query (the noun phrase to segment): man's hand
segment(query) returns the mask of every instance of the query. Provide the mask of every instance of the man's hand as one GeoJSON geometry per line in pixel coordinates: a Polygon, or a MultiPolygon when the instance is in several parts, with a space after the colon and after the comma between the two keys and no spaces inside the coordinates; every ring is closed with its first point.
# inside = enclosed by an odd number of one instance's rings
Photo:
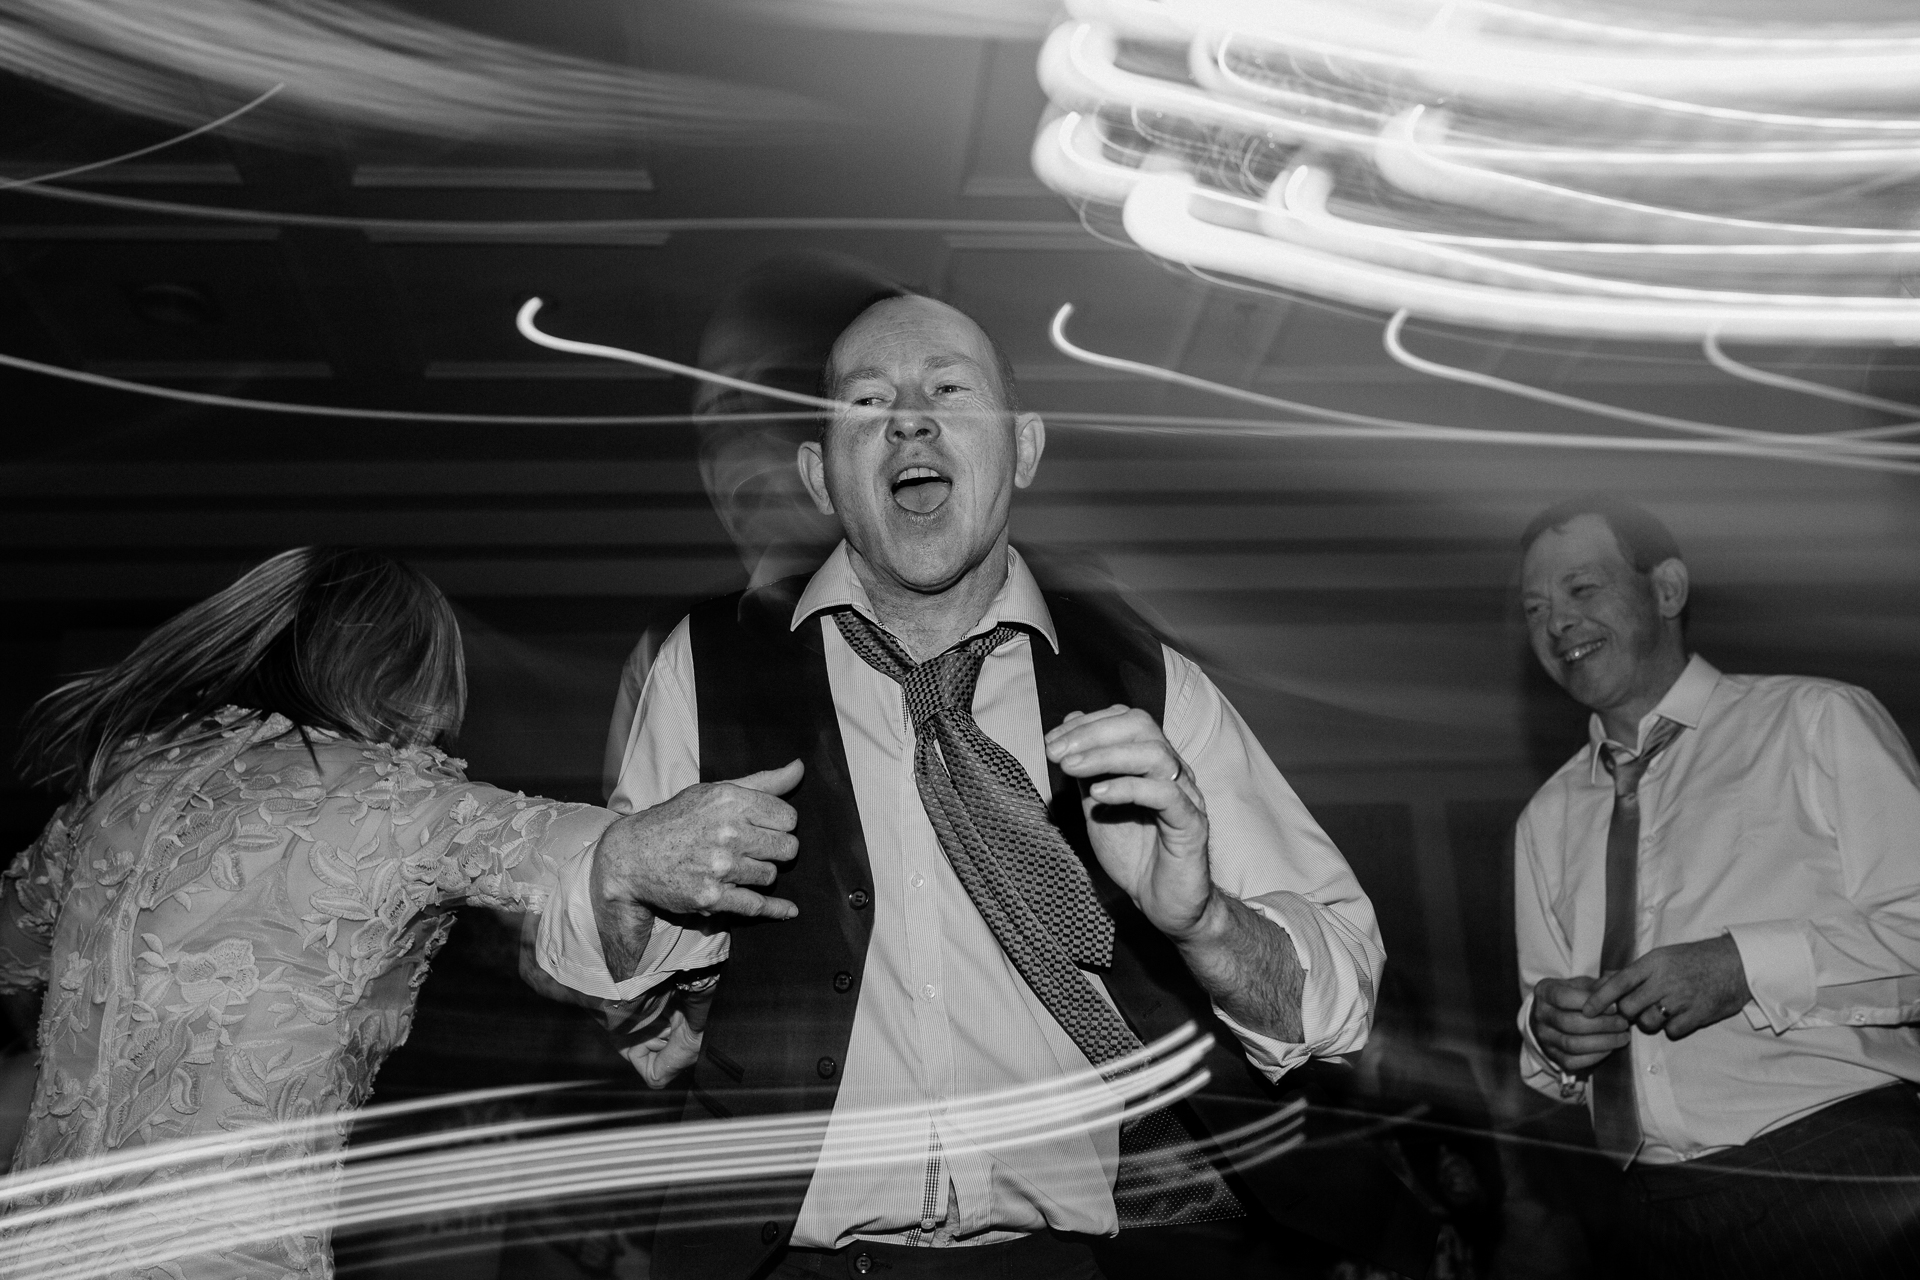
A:
{"type": "Polygon", "coordinates": [[[799,913],[794,902],[754,892],[774,882],[780,865],[793,859],[797,850],[795,810],[779,798],[798,784],[804,768],[797,759],[778,769],[763,771],[734,781],[690,786],[667,801],[620,820],[606,829],[594,851],[592,873],[594,913],[610,972],[617,980],[631,975],[645,946],[655,912],[704,915],[720,913],[788,920],[799,913]]]}
{"type": "Polygon", "coordinates": [[[1081,780],[1089,841],[1102,867],[1161,932],[1172,938],[1194,977],[1224,1012],[1254,1031],[1290,1043],[1304,1042],[1302,1011],[1305,972],[1289,933],[1252,907],[1217,889],[1211,878],[1208,819],[1196,778],[1150,715],[1141,710],[1116,706],[1090,714],[1073,713],[1045,739],[1047,754],[1067,775],[1081,780]]]}
{"type": "Polygon", "coordinates": [[[1563,979],[1545,978],[1536,984],[1530,1018],[1534,1038],[1549,1059],[1564,1072],[1575,1074],[1586,1071],[1630,1042],[1630,1026],[1627,1019],[1605,1009],[1592,1015],[1585,1012],[1598,979],[1584,976],[1563,979]]]}
{"type": "Polygon", "coordinates": [[[1730,934],[1707,940],[1655,948],[1601,981],[1586,997],[1582,1011],[1590,1016],[1598,1010],[1617,1006],[1618,1015],[1649,1034],[1664,1032],[1670,1040],[1678,1040],[1736,1014],[1752,998],[1738,947],[1730,934]]]}
{"type": "Polygon", "coordinates": [[[1102,867],[1160,931],[1179,942],[1197,934],[1207,920],[1215,891],[1210,874],[1207,815],[1196,779],[1152,717],[1143,711],[1118,705],[1089,714],[1074,712],[1045,738],[1046,753],[1069,776],[1081,780],[1090,843],[1102,867]]]}
{"type": "Polygon", "coordinates": [[[713,996],[713,988],[709,986],[703,990],[679,992],[663,1028],[649,1040],[620,1050],[650,1088],[663,1088],[697,1061],[703,1041],[704,1029],[713,996]]]}

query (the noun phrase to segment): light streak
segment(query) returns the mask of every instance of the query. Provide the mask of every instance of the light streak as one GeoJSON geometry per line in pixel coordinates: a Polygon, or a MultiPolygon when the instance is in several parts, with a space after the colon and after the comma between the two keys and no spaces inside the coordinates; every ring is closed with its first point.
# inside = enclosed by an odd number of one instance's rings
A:
{"type": "Polygon", "coordinates": [[[0,180],[0,191],[15,190],[59,181],[104,169],[164,150],[217,130],[254,110],[282,91],[284,85],[276,84],[240,107],[221,116],[168,139],[105,159],[81,164],[56,171],[20,179],[0,180]]]}
{"type": "Polygon", "coordinates": [[[1899,229],[1778,222],[1655,205],[1472,166],[1450,158],[1442,145],[1450,117],[1447,112],[1418,104],[1399,114],[1382,130],[1372,156],[1379,175],[1409,194],[1430,200],[1536,221],[1546,230],[1578,235],[1595,233],[1641,234],[1647,243],[1687,243],[1689,237],[1717,242],[1740,238],[1792,244],[1853,237],[1865,240],[1908,239],[1913,232],[1899,229]]]}
{"type": "Polygon", "coordinates": [[[1185,174],[1151,174],[1142,178],[1124,203],[1123,224],[1137,245],[1160,256],[1390,313],[1405,309],[1427,318],[1480,327],[1512,327],[1572,336],[1669,339],[1698,342],[1708,330],[1751,342],[1920,343],[1920,303],[1887,299],[1823,298],[1809,304],[1793,300],[1770,304],[1664,300],[1648,294],[1626,297],[1594,297],[1453,281],[1409,269],[1389,267],[1195,218],[1189,206],[1198,185],[1185,174]]]}
{"type": "Polygon", "coordinates": [[[978,40],[1032,41],[1045,35],[1056,10],[1055,0],[970,0],[959,6],[948,0],[721,0],[721,7],[772,23],[922,36],[949,37],[978,40]]]}
{"type": "Polygon", "coordinates": [[[128,211],[199,220],[437,237],[565,242],[571,237],[586,242],[695,233],[820,232],[1019,233],[1059,231],[1063,224],[1058,220],[947,219],[898,217],[732,217],[470,220],[318,214],[162,200],[53,185],[50,177],[32,179],[20,188],[20,194],[128,211]]]}
{"type": "Polygon", "coordinates": [[[1576,9],[1540,14],[1500,3],[1381,0],[1364,6],[1318,0],[1076,0],[1041,52],[1039,78],[1064,115],[1044,125],[1034,145],[1034,169],[1049,186],[1084,204],[1116,207],[1134,244],[1169,262],[1370,310],[1467,326],[1590,338],[1876,345],[1920,342],[1920,306],[1895,279],[1920,267],[1920,237],[1876,190],[1920,171],[1920,27],[1779,25],[1759,30],[1637,30],[1576,9]]]}
{"type": "Polygon", "coordinates": [[[388,134],[526,145],[629,143],[636,138],[706,145],[756,143],[805,135],[839,119],[833,111],[798,95],[607,63],[531,46],[388,7],[367,7],[327,0],[280,5],[241,0],[10,0],[0,11],[0,68],[112,107],[163,120],[185,123],[203,116],[205,91],[255,94],[264,83],[286,86],[277,110],[244,119],[238,132],[254,140],[299,145],[320,120],[388,134]]]}
{"type": "Polygon", "coordinates": [[[1615,38],[1598,44],[1571,38],[1565,31],[1544,39],[1510,38],[1484,23],[1459,24],[1444,20],[1457,10],[1433,6],[1404,7],[1401,22],[1372,20],[1361,7],[1296,1],[1282,7],[1255,0],[1176,0],[1206,28],[1229,30],[1271,43],[1284,50],[1413,76],[1425,87],[1440,94],[1469,90],[1481,96],[1508,93],[1521,101],[1610,89],[1677,95],[1764,96],[1794,100],[1880,103],[1912,97],[1914,72],[1920,68],[1920,41],[1895,39],[1803,44],[1758,43],[1738,51],[1699,44],[1684,50],[1660,51],[1633,40],[1622,27],[1615,38]]]}
{"type": "Polygon", "coordinates": [[[1069,423],[1086,428],[1140,432],[1204,432],[1229,435],[1322,438],[1391,439],[1411,442],[1464,443],[1659,454],[1704,454],[1920,474],[1920,463],[1886,455],[1887,445],[1868,453],[1851,446],[1843,433],[1800,436],[1754,431],[1738,439],[1663,439],[1466,428],[1348,413],[1236,388],[1163,367],[1094,352],[1073,343],[1064,331],[1074,307],[1067,303],[1056,314],[1049,330],[1054,347],[1070,358],[1101,368],[1133,374],[1249,403],[1328,419],[1327,423],[1264,423],[1233,419],[1155,417],[1151,422],[1122,421],[1123,415],[1078,415],[1069,423]]]}
{"type": "Polygon", "coordinates": [[[527,299],[516,315],[516,328],[529,341],[552,350],[635,364],[715,385],[821,410],[831,411],[849,407],[843,402],[794,392],[667,360],[663,358],[623,348],[562,338],[545,333],[533,322],[544,304],[541,298],[527,299]]]}
{"type": "MultiPolygon", "coordinates": [[[[1857,431],[1822,433],[1816,436],[1795,436],[1708,423],[1612,405],[1441,363],[1416,356],[1405,348],[1400,335],[1409,314],[1405,311],[1396,312],[1383,331],[1383,346],[1402,365],[1437,377],[1512,394],[1560,407],[1641,425],[1699,435],[1756,442],[1799,441],[1810,445],[1848,449],[1845,442],[1866,439],[1857,431]]],[[[1857,450],[1861,455],[1888,457],[1920,457],[1920,446],[1892,445],[1857,450]]],[[[1907,423],[1882,433],[1895,434],[1920,430],[1920,423],[1907,423]]]]}
{"type": "MultiPolygon", "coordinates": [[[[0,1179],[0,1204],[12,1204],[0,1233],[0,1273],[72,1280],[219,1252],[273,1236],[480,1208],[670,1186],[711,1185],[723,1200],[753,1185],[830,1170],[915,1159],[925,1153],[926,1109],[911,1105],[833,1113],[830,1143],[827,1112],[569,1133],[551,1130],[595,1117],[507,1121],[466,1130],[418,1135],[335,1151],[299,1149],[346,1122],[346,1114],[209,1136],[0,1179]],[[168,1175],[147,1185],[111,1186],[114,1180],[164,1169],[168,1175]],[[108,1184],[98,1195],[76,1194],[93,1183],[108,1184]]],[[[972,1141],[1002,1147],[1036,1144],[1118,1123],[1192,1094],[1207,1082],[1202,1062],[1213,1042],[1189,1025],[1118,1062],[961,1101],[948,1116],[972,1141]]],[[[1300,1102],[1219,1138],[1220,1149],[1242,1165],[1270,1159],[1299,1142],[1300,1102]]],[[[360,1115],[362,1124],[399,1113],[378,1107],[360,1115]]]]}
{"type": "MultiPolygon", "coordinates": [[[[706,420],[714,414],[592,415],[526,415],[421,411],[324,405],[310,403],[263,400],[158,386],[45,363],[7,353],[0,353],[0,366],[80,384],[159,399],[223,409],[367,421],[402,421],[434,424],[557,426],[627,426],[680,424],[706,420]]],[[[791,420],[817,416],[799,413],[754,412],[722,415],[743,420],[791,420]]]]}
{"type": "MultiPolygon", "coordinates": [[[[1715,334],[1709,332],[1703,340],[1703,353],[1715,366],[1730,374],[1759,384],[1800,393],[1849,405],[1904,415],[1920,415],[1920,406],[1830,386],[1765,370],[1737,361],[1725,354],[1715,334]]],[[[1873,428],[1864,428],[1835,433],[1857,439],[1869,439],[1910,434],[1920,429],[1920,423],[1908,422],[1873,428]]]]}

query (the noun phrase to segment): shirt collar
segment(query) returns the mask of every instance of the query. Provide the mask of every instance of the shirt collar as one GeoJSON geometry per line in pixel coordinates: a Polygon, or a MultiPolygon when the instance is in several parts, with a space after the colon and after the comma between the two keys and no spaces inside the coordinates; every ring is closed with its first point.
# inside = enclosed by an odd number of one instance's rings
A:
{"type": "MultiPolygon", "coordinates": [[[[969,637],[985,633],[1002,624],[1017,625],[1041,634],[1058,654],[1060,646],[1051,616],[1036,580],[1016,549],[1009,545],[1007,578],[978,623],[968,632],[969,637]]],[[[879,626],[866,591],[853,570],[848,545],[843,539],[808,583],[796,604],[789,627],[796,630],[803,622],[823,612],[851,607],[879,626]]]]}
{"type": "MultiPolygon", "coordinates": [[[[1635,746],[1636,756],[1654,725],[1661,719],[1673,720],[1690,729],[1698,729],[1721,673],[1710,663],[1696,653],[1656,707],[1639,721],[1635,746]]],[[[1600,717],[1595,713],[1589,721],[1590,753],[1590,775],[1597,783],[1601,771],[1600,752],[1607,739],[1600,717]]]]}

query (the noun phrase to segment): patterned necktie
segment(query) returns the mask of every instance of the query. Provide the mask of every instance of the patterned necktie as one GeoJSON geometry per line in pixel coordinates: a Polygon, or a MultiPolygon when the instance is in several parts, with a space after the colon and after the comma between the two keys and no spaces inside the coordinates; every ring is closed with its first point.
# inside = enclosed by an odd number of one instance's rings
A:
{"type": "MultiPolygon", "coordinates": [[[[1607,837],[1605,924],[1600,962],[1603,977],[1632,963],[1636,950],[1637,878],[1640,831],[1639,785],[1652,760],[1674,741],[1684,726],[1663,717],[1655,726],[1638,756],[1604,743],[1600,758],[1613,780],[1614,799],[1607,837]]],[[[1644,1141],[1638,1111],[1631,1046],[1613,1052],[1592,1069],[1593,1115],[1597,1146],[1623,1168],[1630,1164],[1644,1141]]]]}
{"type": "MultiPolygon", "coordinates": [[[[893,637],[851,609],[834,615],[840,634],[862,661],[898,683],[915,733],[914,773],[920,797],[944,852],[963,887],[1022,978],[1093,1065],[1099,1066],[1138,1050],[1142,1042],[1079,970],[1107,968],[1113,959],[1114,923],[1097,898],[1085,866],[1048,817],[1046,805],[1018,759],[982,731],[972,713],[976,685],[986,656],[1020,633],[1005,624],[917,665],[893,637]]],[[[1127,1125],[1121,1134],[1122,1171],[1114,1194],[1122,1227],[1239,1217],[1244,1211],[1173,1114],[1163,1108],[1127,1125]]]]}

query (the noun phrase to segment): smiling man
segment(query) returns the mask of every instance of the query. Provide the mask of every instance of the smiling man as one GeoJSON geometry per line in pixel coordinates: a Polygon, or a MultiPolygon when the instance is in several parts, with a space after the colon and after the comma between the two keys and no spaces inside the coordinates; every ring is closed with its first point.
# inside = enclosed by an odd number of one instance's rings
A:
{"type": "Polygon", "coordinates": [[[1532,649],[1551,677],[1591,711],[1590,742],[1535,795],[1516,831],[1516,900],[1526,1080],[1550,1096],[1589,1104],[1599,1148],[1626,1170],[1618,1236],[1626,1275],[1906,1277],[1920,1274],[1920,1064],[1920,778],[1909,746],[1880,704],[1864,690],[1815,678],[1724,676],[1685,645],[1689,577],[1672,534],[1646,510],[1606,495],[1562,502],[1534,519],[1523,535],[1522,597],[1532,649]]]}
{"type": "MultiPolygon", "coordinates": [[[[748,802],[741,821],[761,828],[757,854],[719,857],[663,838],[643,875],[604,876],[598,887],[623,913],[661,913],[642,954],[620,951],[618,928],[603,929],[613,976],[576,965],[563,981],[620,1000],[724,960],[702,1040],[685,1029],[659,1042],[662,1063],[699,1056],[690,1119],[828,1113],[823,1146],[790,1140],[791,1178],[731,1187],[721,1209],[709,1184],[670,1196],[652,1262],[656,1278],[803,1275],[1086,1277],[1099,1274],[1091,1242],[1126,1227],[1227,1221],[1264,1202],[1280,1215],[1330,1217],[1313,1188],[1270,1163],[1237,1171],[1174,1150],[1275,1114],[1270,1083],[1313,1056],[1349,1053],[1364,1044],[1383,955],[1371,907],[1346,865],[1232,708],[1199,669],[1132,620],[1041,589],[1007,535],[1012,500],[1034,479],[1047,440],[1040,416],[1020,410],[1009,367],[983,331],[960,311],[922,296],[896,296],[868,307],[834,343],[824,382],[839,407],[798,454],[801,478],[821,512],[838,516],[846,537],[817,572],[699,606],[664,643],[638,700],[614,808],[693,807],[740,793],[717,780],[743,777],[791,802],[748,802]],[[1140,1122],[995,1129],[982,1103],[1022,1090],[1056,1114],[1069,1076],[1085,1077],[1191,1019],[1215,1036],[1209,1093],[1140,1122]],[[859,1123],[881,1113],[894,1118],[884,1139],[859,1123]]],[[[1386,1193],[1357,1211],[1383,1247],[1417,1234],[1386,1193]]],[[[591,894],[568,907],[576,949],[593,944],[591,894]]]]}

